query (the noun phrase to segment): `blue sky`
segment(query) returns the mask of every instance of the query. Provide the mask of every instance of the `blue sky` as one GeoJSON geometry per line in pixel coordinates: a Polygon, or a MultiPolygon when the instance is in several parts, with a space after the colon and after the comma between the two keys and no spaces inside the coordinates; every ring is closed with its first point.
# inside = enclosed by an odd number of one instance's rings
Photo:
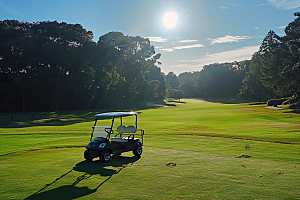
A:
{"type": "Polygon", "coordinates": [[[53,0],[49,1],[39,0],[0,0],[0,20],[11,19],[30,22],[53,20],[74,24],[78,23],[94,33],[94,40],[98,41],[99,37],[111,31],[120,31],[125,35],[149,38],[157,53],[162,53],[160,67],[166,74],[171,71],[177,74],[184,72],[200,71],[204,65],[217,62],[222,63],[250,59],[253,53],[257,51],[263,39],[270,30],[274,30],[276,34],[283,36],[285,27],[295,19],[293,13],[299,11],[300,0],[96,0],[53,0]],[[170,29],[166,28],[163,22],[164,14],[170,11],[176,12],[178,16],[176,26],[170,29]]]}

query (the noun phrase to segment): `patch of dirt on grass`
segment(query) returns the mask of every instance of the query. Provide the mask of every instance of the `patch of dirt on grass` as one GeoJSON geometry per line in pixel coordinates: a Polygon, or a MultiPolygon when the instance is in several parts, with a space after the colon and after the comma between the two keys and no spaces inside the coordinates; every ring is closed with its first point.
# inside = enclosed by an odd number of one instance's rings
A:
{"type": "Polygon", "coordinates": [[[240,178],[238,177],[233,175],[225,174],[216,174],[217,176],[221,176],[233,178],[240,178]]]}
{"type": "Polygon", "coordinates": [[[172,167],[176,166],[176,163],[172,162],[168,163],[165,165],[168,167],[172,167]]]}
{"type": "Polygon", "coordinates": [[[0,169],[5,168],[6,168],[16,165],[14,164],[0,164],[0,169]]]}
{"type": "Polygon", "coordinates": [[[243,155],[236,156],[235,158],[250,158],[252,156],[241,154],[243,155]]]}

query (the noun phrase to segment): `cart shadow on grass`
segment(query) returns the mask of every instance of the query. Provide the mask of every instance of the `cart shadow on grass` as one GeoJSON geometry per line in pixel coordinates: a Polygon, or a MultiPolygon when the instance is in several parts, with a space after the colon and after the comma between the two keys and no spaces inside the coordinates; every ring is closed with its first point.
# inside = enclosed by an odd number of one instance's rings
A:
{"type": "Polygon", "coordinates": [[[118,174],[121,170],[131,165],[135,162],[140,159],[140,156],[128,157],[119,156],[115,155],[109,163],[103,163],[99,160],[93,161],[83,161],[78,163],[68,172],[62,175],[50,183],[45,185],[44,187],[35,193],[24,199],[29,200],[33,200],[44,199],[42,200],[50,199],[61,200],[59,199],[65,200],[69,200],[85,196],[94,193],[106,182],[114,175],[118,174]],[[65,176],[69,174],[74,171],[86,173],[85,174],[78,176],[74,182],[70,185],[64,185],[50,190],[44,191],[50,186],[57,182],[65,176]],[[108,177],[93,189],[88,188],[87,186],[81,187],[75,186],[82,181],[91,177],[98,174],[101,176],[108,177]],[[110,168],[116,168],[119,170],[112,169],[110,168]]]}

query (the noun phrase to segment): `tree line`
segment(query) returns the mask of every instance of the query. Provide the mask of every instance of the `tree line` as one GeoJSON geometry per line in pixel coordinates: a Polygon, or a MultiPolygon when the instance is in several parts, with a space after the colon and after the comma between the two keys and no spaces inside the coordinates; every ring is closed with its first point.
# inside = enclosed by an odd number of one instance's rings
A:
{"type": "Polygon", "coordinates": [[[0,22],[0,112],[47,110],[92,109],[115,108],[125,105],[131,105],[148,100],[164,99],[166,94],[165,79],[159,67],[157,67],[160,54],[156,54],[149,40],[138,36],[134,37],[125,35],[119,32],[111,32],[101,36],[97,42],[93,42],[93,33],[85,29],[79,24],[60,23],[56,21],[48,21],[31,23],[14,20],[5,20],[0,22]]]}
{"type": "Polygon", "coordinates": [[[289,103],[300,103],[300,53],[300,19],[297,18],[285,27],[285,36],[279,37],[272,29],[263,40],[258,52],[255,52],[250,60],[228,63],[216,63],[204,66],[201,71],[185,72],[177,75],[170,71],[167,75],[161,72],[159,60],[162,54],[154,52],[154,48],[150,43],[149,39],[136,36],[126,36],[120,32],[110,32],[100,37],[97,42],[93,41],[93,33],[85,29],[79,24],[70,24],[54,21],[48,21],[32,23],[13,20],[0,21],[0,112],[47,110],[94,109],[114,109],[123,108],[127,105],[134,105],[148,101],[155,102],[161,101],[167,98],[200,97],[204,98],[213,97],[225,97],[238,96],[244,99],[268,99],[274,97],[290,97],[289,103]]]}

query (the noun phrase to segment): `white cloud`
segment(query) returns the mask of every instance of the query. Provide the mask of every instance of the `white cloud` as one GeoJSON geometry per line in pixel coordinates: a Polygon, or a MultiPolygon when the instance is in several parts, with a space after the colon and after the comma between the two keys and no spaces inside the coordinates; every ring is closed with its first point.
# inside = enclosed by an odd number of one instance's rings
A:
{"type": "Polygon", "coordinates": [[[175,50],[188,49],[193,48],[197,48],[204,47],[204,45],[202,44],[193,44],[193,45],[177,46],[169,48],[163,48],[163,49],[161,48],[162,51],[167,52],[173,52],[175,50]]]}
{"type": "Polygon", "coordinates": [[[184,49],[195,48],[204,47],[204,45],[202,44],[195,44],[191,45],[181,46],[174,47],[172,48],[177,50],[184,49]]]}
{"type": "Polygon", "coordinates": [[[167,42],[168,40],[168,39],[161,37],[145,37],[147,38],[152,42],[167,42]]]}
{"type": "Polygon", "coordinates": [[[162,51],[169,52],[173,52],[173,49],[171,48],[164,48],[166,49],[161,49],[162,51]]]}
{"type": "Polygon", "coordinates": [[[248,46],[242,48],[223,52],[212,54],[207,54],[201,58],[200,59],[192,60],[176,60],[181,63],[173,67],[178,67],[178,72],[180,69],[184,69],[187,71],[197,71],[201,70],[203,66],[210,64],[217,63],[221,63],[239,61],[251,59],[252,55],[259,50],[259,46],[248,46]]]}
{"type": "Polygon", "coordinates": [[[228,62],[239,61],[247,59],[251,59],[252,55],[259,50],[259,46],[247,46],[249,47],[245,47],[238,49],[223,52],[212,54],[208,54],[206,55],[201,59],[199,61],[209,64],[217,62],[221,63],[228,62]]]}
{"type": "Polygon", "coordinates": [[[292,9],[299,8],[300,4],[300,0],[268,0],[268,2],[277,8],[280,9],[288,10],[292,9]]]}
{"type": "Polygon", "coordinates": [[[253,29],[257,29],[256,30],[260,28],[256,27],[253,29]]]}
{"type": "Polygon", "coordinates": [[[220,43],[227,43],[238,42],[242,40],[249,39],[251,39],[251,37],[247,36],[237,36],[225,35],[227,36],[216,38],[217,39],[212,39],[211,44],[212,45],[220,43]]]}
{"type": "Polygon", "coordinates": [[[181,43],[186,43],[197,42],[199,40],[182,40],[177,42],[181,43]]]}
{"type": "Polygon", "coordinates": [[[219,8],[224,9],[228,9],[228,7],[226,6],[222,6],[219,8]]]}
{"type": "Polygon", "coordinates": [[[281,27],[276,27],[282,29],[286,27],[287,26],[279,26],[281,27]]]}

